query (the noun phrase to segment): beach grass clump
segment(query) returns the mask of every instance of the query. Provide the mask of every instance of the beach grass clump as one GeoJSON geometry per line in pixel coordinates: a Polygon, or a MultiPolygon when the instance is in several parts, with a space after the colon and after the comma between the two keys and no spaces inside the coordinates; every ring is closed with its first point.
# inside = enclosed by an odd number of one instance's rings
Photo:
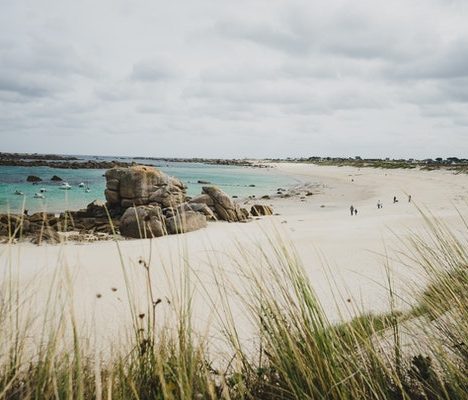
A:
{"type": "Polygon", "coordinates": [[[89,336],[77,322],[69,291],[73,291],[70,279],[63,285],[57,272],[47,303],[47,315],[33,315],[33,295],[20,287],[11,268],[2,281],[0,305],[0,399],[249,399],[272,400],[313,399],[371,399],[412,400],[465,399],[468,388],[468,303],[467,298],[468,230],[453,232],[445,225],[428,215],[424,215],[428,229],[423,235],[410,235],[400,255],[426,275],[428,283],[424,289],[413,293],[416,305],[409,311],[399,310],[395,305],[396,293],[388,277],[389,312],[376,315],[357,311],[354,318],[330,321],[292,245],[279,236],[269,238],[269,243],[250,249],[240,249],[235,258],[236,271],[225,271],[219,262],[212,260],[216,294],[206,287],[206,295],[211,298],[225,344],[226,363],[213,356],[213,345],[208,334],[198,332],[193,323],[194,274],[185,256],[171,306],[169,320],[159,318],[161,300],[154,289],[151,258],[140,260],[137,267],[144,277],[143,291],[147,300],[142,311],[134,297],[134,288],[118,242],[116,244],[121,260],[129,302],[128,342],[123,345],[111,342],[105,355],[91,346],[89,336]],[[241,304],[242,314],[251,322],[253,336],[248,342],[241,338],[233,303],[241,304]]]}
{"type": "MultiPolygon", "coordinates": [[[[413,235],[410,239],[408,257],[426,274],[430,284],[421,294],[413,293],[417,300],[417,306],[409,312],[402,312],[391,306],[389,313],[379,315],[365,314],[337,324],[329,321],[297,256],[280,241],[273,242],[274,254],[259,249],[258,254],[248,258],[257,260],[254,265],[243,262],[239,263],[246,278],[248,296],[242,295],[251,319],[256,323],[259,337],[258,353],[244,370],[245,385],[251,398],[268,399],[312,399],[319,398],[342,399],[460,399],[466,397],[468,357],[466,343],[468,336],[467,283],[466,279],[468,252],[466,232],[456,235],[432,218],[426,216],[429,234],[422,237],[413,235]],[[425,313],[415,314],[415,309],[424,309],[425,313]]],[[[389,303],[394,304],[396,295],[389,279],[389,303]]],[[[243,355],[243,360],[249,360],[249,355],[240,348],[236,352],[243,355]]]]}

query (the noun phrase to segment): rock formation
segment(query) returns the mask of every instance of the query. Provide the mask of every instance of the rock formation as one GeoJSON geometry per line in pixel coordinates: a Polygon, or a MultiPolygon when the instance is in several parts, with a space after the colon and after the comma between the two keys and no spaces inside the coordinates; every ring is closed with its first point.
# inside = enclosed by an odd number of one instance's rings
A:
{"type": "Polygon", "coordinates": [[[153,204],[163,208],[168,207],[175,207],[182,203],[186,200],[186,187],[181,181],[162,172],[153,167],[147,166],[133,166],[128,168],[113,168],[107,171],[105,175],[106,179],[106,186],[105,195],[109,208],[120,208],[124,210],[132,206],[147,205],[153,204]]]}
{"type": "Polygon", "coordinates": [[[124,237],[141,238],[145,238],[158,237],[170,234],[176,234],[194,231],[203,228],[207,226],[207,219],[204,214],[190,210],[178,209],[165,209],[164,211],[158,206],[152,205],[128,207],[120,220],[120,232],[124,237]]]}
{"type": "MultiPolygon", "coordinates": [[[[190,199],[186,196],[186,186],[178,179],[170,176],[151,166],[132,166],[127,168],[115,167],[106,172],[106,204],[96,200],[83,209],[75,211],[66,211],[58,215],[42,212],[29,215],[14,215],[0,214],[0,239],[7,240],[14,238],[28,238],[34,243],[50,242],[56,243],[63,239],[59,232],[72,232],[68,240],[83,240],[90,241],[107,239],[116,232],[123,236],[134,238],[148,238],[194,231],[206,227],[208,221],[222,220],[232,222],[247,221],[250,217],[249,212],[237,204],[222,190],[213,186],[203,186],[201,194],[190,199]]],[[[273,214],[271,207],[257,204],[251,210],[253,216],[273,214]]],[[[60,180],[55,175],[53,180],[60,180]]]]}
{"type": "Polygon", "coordinates": [[[202,195],[194,198],[190,200],[190,203],[202,203],[210,206],[219,220],[223,220],[231,222],[237,222],[246,220],[248,217],[248,212],[246,216],[245,211],[242,211],[239,205],[233,202],[229,196],[219,188],[212,186],[206,186],[202,188],[202,195]]]}

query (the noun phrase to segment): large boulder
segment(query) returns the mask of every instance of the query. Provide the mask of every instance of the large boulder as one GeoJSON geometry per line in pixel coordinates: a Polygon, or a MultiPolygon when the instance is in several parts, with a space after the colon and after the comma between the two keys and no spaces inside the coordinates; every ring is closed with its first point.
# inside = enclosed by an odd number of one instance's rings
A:
{"type": "Polygon", "coordinates": [[[169,234],[173,234],[184,233],[194,231],[203,228],[207,226],[207,221],[205,215],[197,212],[191,211],[187,211],[179,213],[172,217],[167,218],[166,222],[167,230],[169,234]]]}
{"type": "Polygon", "coordinates": [[[127,168],[113,168],[108,170],[105,175],[106,179],[106,185],[105,196],[110,208],[116,208],[121,207],[124,209],[135,206],[153,204],[163,207],[175,207],[186,201],[186,187],[178,178],[171,177],[154,167],[148,166],[132,166],[127,168]]]}
{"type": "Polygon", "coordinates": [[[246,220],[246,216],[241,210],[239,205],[233,202],[233,201],[227,194],[217,187],[211,186],[207,186],[202,188],[202,192],[210,198],[213,204],[213,208],[216,215],[218,219],[233,222],[243,221],[246,220]]]}
{"type": "Polygon", "coordinates": [[[214,207],[214,202],[212,198],[207,194],[201,194],[199,195],[194,197],[189,200],[189,203],[206,204],[207,206],[214,207]]]}
{"type": "Polygon", "coordinates": [[[194,203],[190,202],[188,203],[184,203],[179,206],[176,210],[176,212],[183,212],[192,211],[197,212],[203,214],[206,218],[208,220],[217,220],[217,218],[215,214],[211,208],[207,205],[203,203],[194,203]]]}
{"type": "Polygon", "coordinates": [[[119,229],[122,236],[136,238],[147,238],[163,236],[167,234],[165,226],[165,220],[160,207],[156,206],[139,206],[135,207],[128,207],[120,219],[119,229]]]}

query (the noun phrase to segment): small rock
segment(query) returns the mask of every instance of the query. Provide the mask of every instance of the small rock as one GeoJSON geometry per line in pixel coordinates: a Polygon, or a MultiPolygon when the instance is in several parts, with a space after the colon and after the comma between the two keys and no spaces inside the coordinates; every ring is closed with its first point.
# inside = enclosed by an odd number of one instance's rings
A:
{"type": "Polygon", "coordinates": [[[43,180],[39,177],[34,175],[29,175],[26,180],[28,182],[39,182],[43,180]]]}
{"type": "Polygon", "coordinates": [[[273,213],[273,211],[271,207],[267,205],[263,205],[257,204],[251,207],[251,211],[250,211],[253,216],[263,216],[272,215],[273,213]]]}

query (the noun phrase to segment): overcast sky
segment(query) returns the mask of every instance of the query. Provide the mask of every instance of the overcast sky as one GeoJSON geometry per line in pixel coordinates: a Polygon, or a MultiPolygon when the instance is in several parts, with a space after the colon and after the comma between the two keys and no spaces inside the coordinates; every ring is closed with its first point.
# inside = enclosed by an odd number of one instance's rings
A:
{"type": "Polygon", "coordinates": [[[407,157],[468,156],[468,0],[302,1],[289,0],[243,1],[201,0],[171,1],[113,0],[47,1],[0,0],[0,151],[189,157],[277,157],[321,155],[387,157],[407,157]]]}

